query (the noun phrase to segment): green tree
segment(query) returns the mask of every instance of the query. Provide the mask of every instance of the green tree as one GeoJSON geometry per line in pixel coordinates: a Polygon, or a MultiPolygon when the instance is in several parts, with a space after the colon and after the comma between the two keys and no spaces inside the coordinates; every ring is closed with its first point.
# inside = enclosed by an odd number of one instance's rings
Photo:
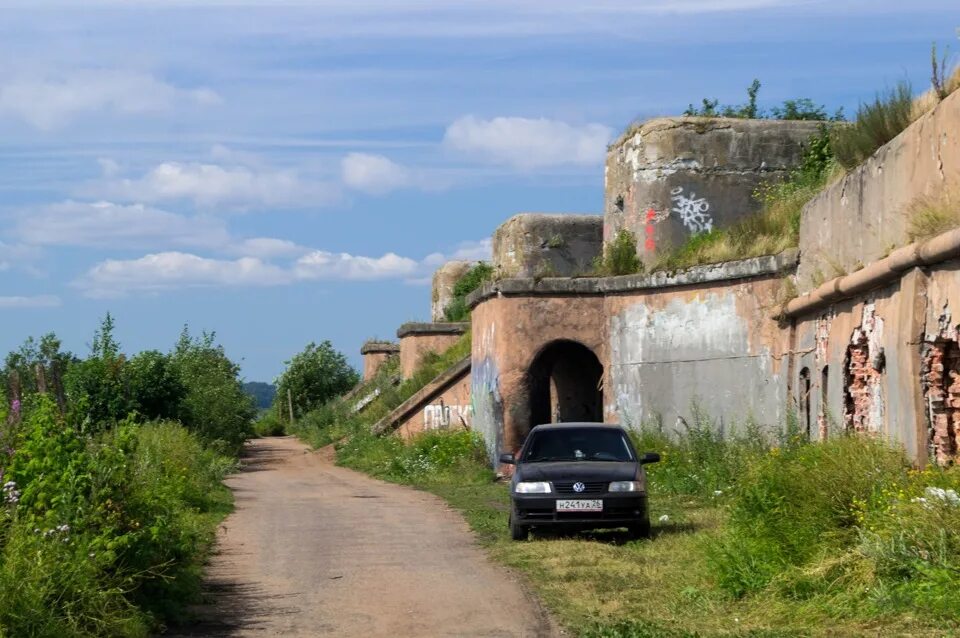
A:
{"type": "Polygon", "coordinates": [[[112,317],[108,312],[93,338],[90,357],[71,365],[65,377],[66,391],[76,418],[83,430],[90,431],[104,429],[126,417],[133,408],[126,388],[125,373],[127,362],[113,333],[115,325],[112,317]]]}
{"type": "Polygon", "coordinates": [[[125,373],[126,388],[129,393],[130,407],[147,420],[163,419],[178,419],[181,414],[181,404],[187,393],[187,389],[171,363],[170,356],[154,350],[142,352],[131,358],[126,366],[125,373]]]}
{"type": "Polygon", "coordinates": [[[187,390],[180,404],[180,417],[182,422],[205,442],[213,444],[226,451],[236,451],[252,433],[252,424],[256,411],[252,398],[243,390],[239,366],[227,357],[222,346],[215,344],[215,333],[205,333],[194,339],[185,326],[170,358],[170,367],[187,390]]]}
{"type": "Polygon", "coordinates": [[[318,345],[312,342],[301,352],[285,363],[287,367],[277,382],[277,401],[286,402],[289,394],[292,399],[294,415],[298,417],[322,405],[331,399],[347,391],[359,381],[359,375],[348,363],[344,355],[334,349],[330,341],[327,340],[318,345]]]}

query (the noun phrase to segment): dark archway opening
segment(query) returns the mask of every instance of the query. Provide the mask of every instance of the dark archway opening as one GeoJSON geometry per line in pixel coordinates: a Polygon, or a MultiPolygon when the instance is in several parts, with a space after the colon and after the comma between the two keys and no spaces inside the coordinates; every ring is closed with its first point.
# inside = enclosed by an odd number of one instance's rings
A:
{"type": "Polygon", "coordinates": [[[603,367],[596,355],[588,348],[574,341],[563,340],[550,343],[535,358],[528,372],[528,382],[530,417],[528,429],[539,424],[557,422],[601,422],[603,418],[603,394],[602,389],[603,367]]]}

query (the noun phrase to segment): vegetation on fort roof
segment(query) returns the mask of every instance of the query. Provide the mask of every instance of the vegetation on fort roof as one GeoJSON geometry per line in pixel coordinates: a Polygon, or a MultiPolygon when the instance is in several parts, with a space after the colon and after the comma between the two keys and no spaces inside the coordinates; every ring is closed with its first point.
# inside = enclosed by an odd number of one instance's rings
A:
{"type": "Polygon", "coordinates": [[[670,271],[702,264],[716,263],[764,255],[772,255],[798,245],[801,214],[802,208],[830,182],[838,178],[841,172],[833,157],[831,129],[825,124],[818,133],[808,140],[801,164],[782,181],[765,182],[756,189],[753,196],[761,204],[759,212],[741,219],[730,227],[692,235],[684,244],[663,254],[652,269],[670,271]]]}
{"type": "Polygon", "coordinates": [[[703,98],[699,107],[690,104],[683,114],[685,116],[737,118],[746,119],[812,120],[824,121],[829,120],[838,121],[843,120],[842,108],[829,116],[824,105],[816,105],[810,98],[789,99],[784,101],[782,105],[765,110],[758,106],[757,98],[761,85],[759,79],[755,79],[747,89],[747,102],[739,105],[719,105],[719,100],[703,98]]]}
{"type": "Polygon", "coordinates": [[[446,321],[455,322],[468,321],[470,316],[470,309],[465,301],[467,297],[484,283],[492,279],[494,271],[492,266],[485,262],[479,262],[457,280],[453,290],[453,296],[450,303],[443,309],[446,321]]]}
{"type": "Polygon", "coordinates": [[[597,257],[594,263],[593,271],[596,276],[615,276],[639,273],[643,271],[643,265],[637,254],[636,235],[628,229],[619,229],[611,241],[604,244],[602,255],[597,257]]]}
{"type": "Polygon", "coordinates": [[[128,358],[115,339],[113,318],[108,315],[95,335],[90,355],[84,359],[62,351],[54,334],[30,340],[7,358],[1,374],[5,390],[0,401],[0,564],[0,636],[144,636],[185,618],[186,605],[198,599],[202,567],[214,540],[215,527],[231,507],[231,495],[220,481],[237,463],[231,454],[248,434],[253,408],[237,377],[237,369],[209,334],[195,340],[185,331],[170,354],[148,351],[128,358]]]}
{"type": "Polygon", "coordinates": [[[954,189],[943,192],[938,196],[924,196],[914,201],[908,209],[908,235],[911,241],[919,241],[931,238],[944,232],[960,227],[960,191],[954,189]]]}

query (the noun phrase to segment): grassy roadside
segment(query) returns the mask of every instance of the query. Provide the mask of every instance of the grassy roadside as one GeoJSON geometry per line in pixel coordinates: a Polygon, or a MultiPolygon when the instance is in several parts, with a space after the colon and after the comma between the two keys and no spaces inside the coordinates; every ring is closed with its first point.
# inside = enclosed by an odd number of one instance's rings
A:
{"type": "Polygon", "coordinates": [[[763,442],[749,426],[739,438],[726,441],[697,425],[673,443],[654,431],[638,435],[638,446],[660,451],[667,460],[650,470],[653,540],[629,541],[616,532],[536,537],[522,544],[508,540],[508,492],[487,467],[479,441],[470,432],[426,433],[405,444],[394,437],[376,438],[359,431],[337,445],[338,463],[381,478],[434,493],[460,511],[493,559],[522,573],[553,614],[573,635],[589,638],[622,638],[654,636],[937,636],[960,635],[955,613],[957,576],[957,508],[946,503],[936,511],[919,506],[915,494],[930,494],[931,485],[957,485],[956,473],[933,471],[918,473],[908,469],[900,453],[874,441],[844,438],[827,445],[793,445],[785,441],[763,442]],[[918,558],[939,545],[945,554],[919,567],[918,558]]]}

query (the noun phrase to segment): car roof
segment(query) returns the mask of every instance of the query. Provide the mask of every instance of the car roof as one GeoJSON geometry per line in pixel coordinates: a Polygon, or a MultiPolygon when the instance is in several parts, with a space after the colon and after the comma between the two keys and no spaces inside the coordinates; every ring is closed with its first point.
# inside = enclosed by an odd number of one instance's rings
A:
{"type": "Polygon", "coordinates": [[[601,430],[614,430],[623,431],[623,428],[618,424],[591,422],[564,422],[560,423],[541,424],[534,427],[533,430],[540,431],[560,430],[574,427],[601,430]]]}

